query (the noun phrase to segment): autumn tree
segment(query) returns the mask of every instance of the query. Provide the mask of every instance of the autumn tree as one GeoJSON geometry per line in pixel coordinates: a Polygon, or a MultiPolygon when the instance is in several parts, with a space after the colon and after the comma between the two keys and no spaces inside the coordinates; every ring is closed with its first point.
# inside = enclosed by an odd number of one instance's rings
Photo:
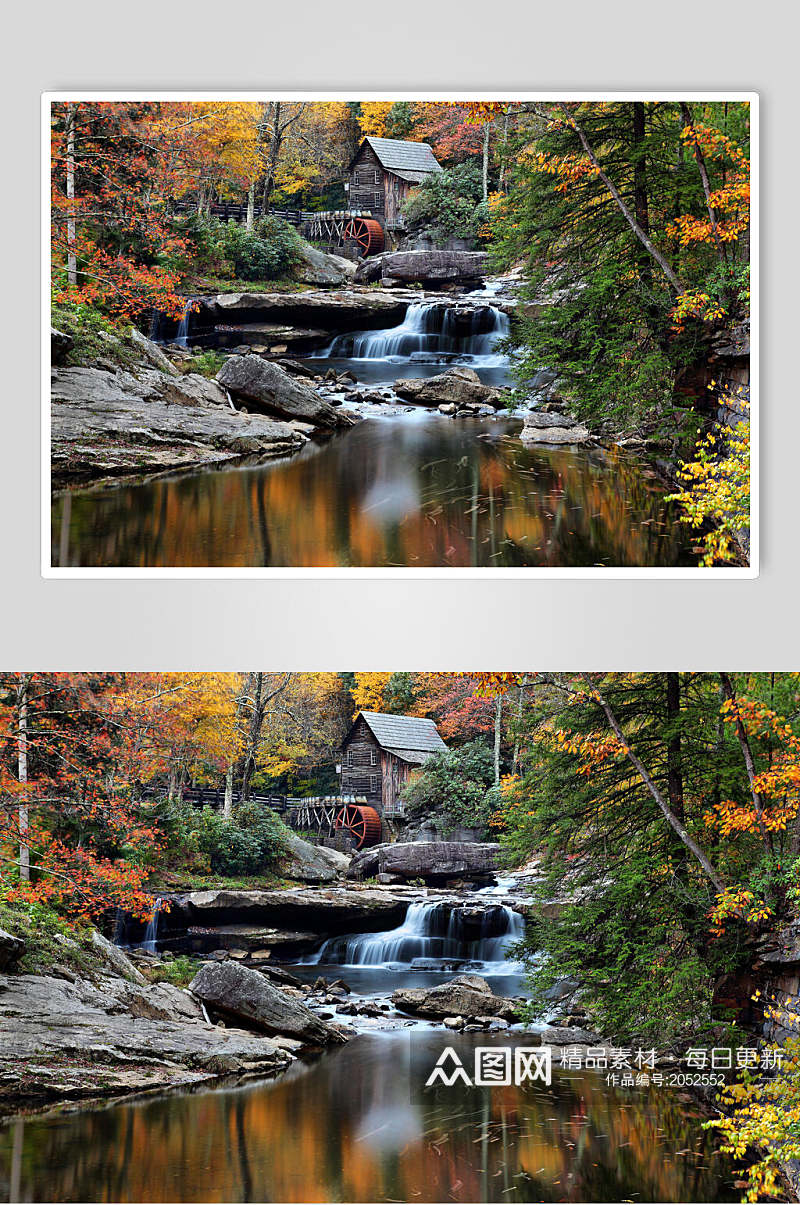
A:
{"type": "Polygon", "coordinates": [[[687,999],[694,1016],[713,1022],[715,979],[747,962],[747,943],[787,912],[786,858],[793,854],[798,834],[798,797],[793,783],[800,772],[800,752],[793,726],[782,715],[796,711],[797,683],[792,675],[662,674],[534,675],[537,707],[528,712],[526,746],[519,786],[505,794],[500,813],[516,857],[542,855],[546,878],[544,893],[568,894],[576,900],[544,934],[534,925],[531,948],[541,941],[553,956],[535,977],[542,989],[557,975],[574,972],[586,984],[610,1030],[676,1040],[686,1016],[687,999]]]}

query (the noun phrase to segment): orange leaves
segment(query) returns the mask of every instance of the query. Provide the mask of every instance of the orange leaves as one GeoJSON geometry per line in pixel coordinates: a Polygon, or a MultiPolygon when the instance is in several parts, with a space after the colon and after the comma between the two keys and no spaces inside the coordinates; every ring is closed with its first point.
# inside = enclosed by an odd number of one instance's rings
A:
{"type": "Polygon", "coordinates": [[[761,900],[757,899],[753,892],[743,887],[732,887],[717,895],[716,903],[708,914],[711,922],[711,933],[717,937],[722,936],[728,922],[735,919],[744,920],[747,924],[756,925],[772,916],[772,910],[761,900]]]}

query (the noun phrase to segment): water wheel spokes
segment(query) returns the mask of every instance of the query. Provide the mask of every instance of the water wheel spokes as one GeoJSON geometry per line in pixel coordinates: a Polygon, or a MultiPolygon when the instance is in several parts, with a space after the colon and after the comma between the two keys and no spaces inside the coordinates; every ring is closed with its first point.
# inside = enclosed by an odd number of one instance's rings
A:
{"type": "Polygon", "coordinates": [[[358,849],[380,842],[381,830],[381,821],[376,809],[369,806],[354,804],[348,804],[338,813],[335,823],[336,829],[348,833],[358,849]]]}
{"type": "Polygon", "coordinates": [[[344,242],[354,241],[357,245],[361,254],[365,256],[381,252],[384,248],[384,234],[379,222],[372,218],[355,217],[349,220],[344,228],[344,242]]]}

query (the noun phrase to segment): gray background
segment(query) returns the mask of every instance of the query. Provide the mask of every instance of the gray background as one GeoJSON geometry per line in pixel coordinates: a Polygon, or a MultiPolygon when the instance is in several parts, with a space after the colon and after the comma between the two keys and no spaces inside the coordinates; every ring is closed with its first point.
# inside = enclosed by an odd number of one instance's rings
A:
{"type": "Polygon", "coordinates": [[[798,185],[796,17],[787,3],[640,3],[498,4],[409,0],[389,7],[374,0],[210,3],[124,5],[73,0],[69,4],[16,6],[3,72],[5,165],[3,241],[2,563],[0,665],[5,669],[118,669],[241,668],[256,663],[272,668],[608,668],[800,668],[798,621],[797,492],[798,401],[797,232],[798,185]],[[128,88],[453,90],[621,89],[757,89],[761,95],[761,467],[761,578],[752,581],[566,580],[45,580],[40,577],[39,426],[39,96],[46,89],[128,88]]]}

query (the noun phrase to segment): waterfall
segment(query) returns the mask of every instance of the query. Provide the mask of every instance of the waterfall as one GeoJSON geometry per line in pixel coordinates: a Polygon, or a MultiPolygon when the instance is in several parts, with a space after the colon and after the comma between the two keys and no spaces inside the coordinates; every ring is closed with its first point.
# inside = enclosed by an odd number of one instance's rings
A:
{"type": "Polygon", "coordinates": [[[399,963],[413,967],[417,960],[456,961],[479,965],[474,968],[497,974],[513,973],[519,968],[505,958],[508,947],[524,935],[524,918],[507,905],[493,904],[484,909],[479,926],[466,919],[462,911],[448,903],[421,902],[410,905],[403,923],[392,931],[332,938],[325,942],[318,953],[308,958],[305,962],[357,966],[385,966],[399,963]]]}
{"type": "Polygon", "coordinates": [[[336,337],[326,350],[317,354],[321,358],[342,357],[370,359],[400,358],[479,362],[486,367],[504,365],[505,357],[495,351],[497,344],[509,334],[510,326],[508,315],[495,307],[488,305],[461,307],[435,302],[410,304],[401,324],[393,328],[344,334],[336,337]]]}
{"type": "Polygon", "coordinates": [[[180,320],[176,334],[172,342],[173,342],[184,348],[188,346],[188,340],[191,315],[193,311],[193,306],[194,298],[187,298],[183,315],[180,320]]]}
{"type": "Polygon", "coordinates": [[[162,905],[162,900],[159,896],[155,902],[153,914],[147,926],[141,948],[152,953],[156,953],[159,922],[162,905]]]}

